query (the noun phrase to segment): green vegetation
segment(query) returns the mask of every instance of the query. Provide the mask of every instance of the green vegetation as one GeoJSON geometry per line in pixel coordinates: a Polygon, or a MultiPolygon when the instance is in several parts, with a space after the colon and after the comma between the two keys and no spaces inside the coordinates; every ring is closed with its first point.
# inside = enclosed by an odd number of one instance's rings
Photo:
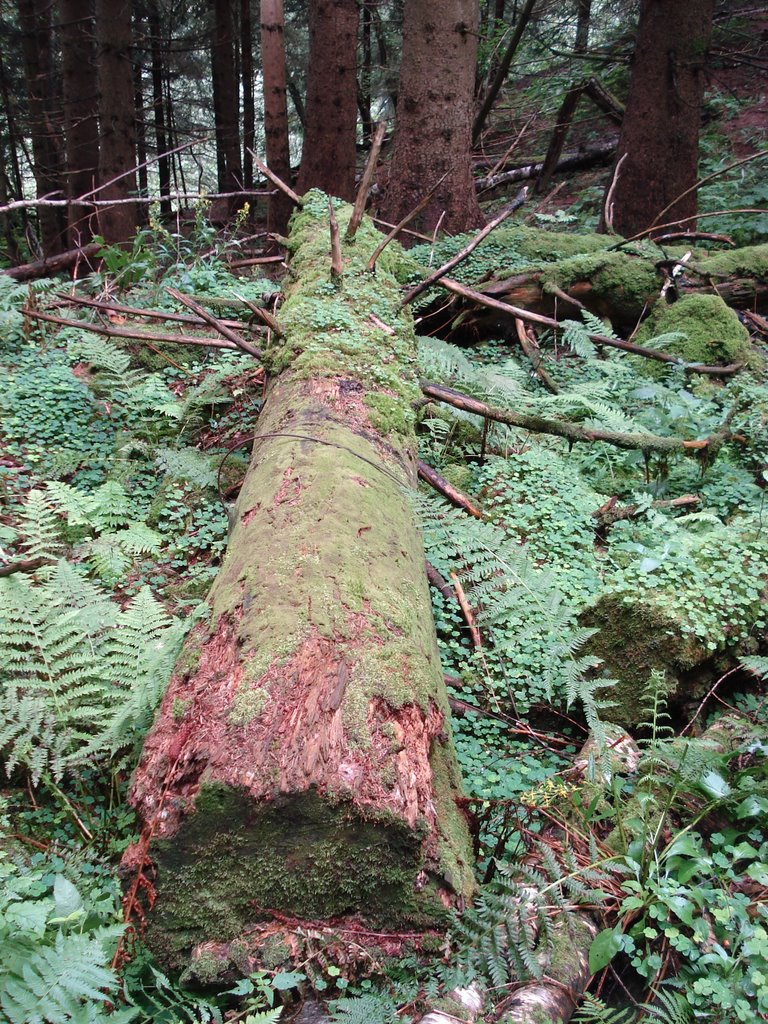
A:
{"type": "MultiPolygon", "coordinates": [[[[317,837],[312,861],[287,868],[273,820],[254,839],[235,827],[234,797],[211,786],[198,798],[218,803],[217,825],[204,835],[188,834],[207,896],[191,906],[171,864],[165,883],[178,897],[149,919],[149,937],[166,951],[179,976],[165,974],[123,920],[116,863],[137,836],[126,783],[185,636],[208,633],[204,598],[220,567],[229,531],[219,494],[242,480],[247,458],[241,447],[260,416],[262,368],[240,354],[172,350],[172,362],[128,343],[96,339],[77,328],[32,330],[20,312],[28,291],[0,282],[0,407],[2,418],[0,566],[38,559],[36,567],[0,578],[0,744],[8,781],[0,826],[0,939],[9,951],[0,968],[0,1008],[12,1024],[29,1021],[223,1021],[226,1014],[270,1024],[294,991],[329,998],[334,1020],[347,1024],[393,1021],[407,1003],[419,1010],[476,977],[493,990],[562,967],[556,939],[586,943],[595,972],[612,963],[643,1001],[660,992],[648,1020],[754,1020],[768,1009],[766,717],[764,694],[768,536],[763,525],[768,391],[752,351],[744,373],[717,382],[658,364],[593,347],[584,330],[610,330],[593,316],[539,341],[559,394],[549,394],[505,340],[489,341],[470,351],[424,337],[405,380],[382,356],[382,331],[358,332],[330,282],[301,306],[290,298],[280,313],[289,341],[274,340],[264,359],[304,383],[316,358],[364,387],[372,421],[397,441],[418,417],[420,456],[473,498],[484,518],[474,520],[426,489],[403,498],[392,521],[419,515],[428,559],[452,588],[459,582],[483,640],[474,648],[457,602],[435,591],[434,611],[442,668],[450,677],[455,745],[474,819],[482,896],[447,932],[402,941],[395,959],[328,926],[316,934],[269,932],[242,944],[242,931],[258,919],[251,903],[322,920],[331,888],[347,885],[351,902],[366,901],[385,932],[390,901],[413,898],[412,930],[421,925],[423,909],[388,854],[404,838],[389,821],[351,822],[341,793],[333,826],[317,837]],[[728,422],[731,437],[714,458],[651,454],[524,433],[436,404],[414,409],[420,375],[501,406],[607,429],[701,440],[728,422]],[[618,735],[607,722],[621,722],[641,743],[638,767],[620,764],[607,752],[618,735]],[[272,867],[253,885],[240,855],[256,840],[270,851],[272,867]],[[591,943],[579,918],[580,905],[600,906],[599,935],[591,943]],[[634,512],[603,527],[594,515],[610,498],[634,512]],[[182,958],[178,950],[213,933],[220,942],[182,958]],[[717,722],[713,690],[740,714],[717,722]],[[588,732],[593,752],[581,771],[572,764],[588,732]],[[689,509],[658,505],[693,492],[701,499],[689,509]],[[354,846],[359,875],[337,871],[354,846]],[[234,910],[220,896],[234,889],[249,893],[234,910]],[[696,735],[676,735],[693,718],[696,735]]],[[[237,280],[211,256],[197,262],[158,232],[112,260],[129,304],[162,306],[166,281],[194,290],[261,297],[275,287],[265,280],[237,280]],[[159,277],[149,286],[134,268],[136,259],[159,277]]],[[[683,361],[729,361],[747,354],[744,330],[718,298],[690,297],[663,308],[636,339],[677,353],[683,361]],[[686,347],[704,331],[708,347],[686,347]]],[[[467,263],[465,276],[550,262],[561,288],[574,265],[604,266],[594,236],[556,232],[548,261],[546,230],[512,227],[467,263]]],[[[362,666],[344,710],[344,729],[365,750],[367,696],[386,659],[407,657],[396,633],[411,627],[395,567],[380,559],[393,637],[362,666]]],[[[232,730],[246,728],[268,708],[264,631],[246,636],[251,655],[229,713],[232,730]]],[[[392,250],[380,264],[392,295],[373,313],[396,330],[386,343],[404,352],[413,342],[395,314],[399,280],[415,267],[392,250]]],[[[307,561],[315,626],[328,638],[350,629],[327,597],[324,569],[307,561]]],[[[267,623],[271,650],[289,655],[307,624],[304,608],[288,601],[267,623]]],[[[235,567],[266,603],[285,569],[278,554],[268,565],[235,567]]],[[[619,1020],[621,998],[607,985],[582,1008],[581,1020],[619,1020]]],[[[342,451],[327,449],[321,461],[325,479],[361,470],[342,451]]],[[[263,500],[282,483],[273,463],[241,500],[263,500]]],[[[357,309],[369,310],[370,282],[362,273],[343,282],[357,309]]],[[[274,808],[311,832],[318,816],[310,798],[304,806],[274,808]]],[[[355,580],[349,611],[363,610],[369,584],[354,565],[342,566],[355,580]]],[[[155,883],[140,873],[132,923],[155,883]]],[[[180,728],[191,722],[189,701],[176,699],[171,715],[180,728]]],[[[195,672],[200,644],[186,646],[178,671],[195,672]]],[[[426,699],[418,679],[395,700],[426,699]]],[[[214,617],[229,599],[223,583],[214,596],[214,617]]],[[[327,241],[319,239],[310,258],[327,262],[327,241]]],[[[366,225],[357,237],[372,248],[379,237],[366,225]]],[[[434,644],[430,623],[419,623],[421,641],[434,644]]],[[[378,496],[361,487],[359,510],[378,496]]],[[[438,244],[444,256],[461,245],[452,239],[438,244]]]]}

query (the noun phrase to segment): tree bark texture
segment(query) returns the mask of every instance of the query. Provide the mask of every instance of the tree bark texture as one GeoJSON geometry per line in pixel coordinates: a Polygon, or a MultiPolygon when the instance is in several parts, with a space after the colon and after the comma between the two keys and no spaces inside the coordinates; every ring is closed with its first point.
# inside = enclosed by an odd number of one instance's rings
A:
{"type": "MultiPolygon", "coordinates": [[[[97,183],[99,152],[98,114],[94,38],[93,0],[60,0],[61,63],[66,160],[65,169],[66,193],[69,198],[76,198],[90,192],[97,183]]],[[[69,247],[88,242],[92,236],[91,222],[94,207],[73,205],[69,210],[68,223],[69,247]]]]}
{"type": "MultiPolygon", "coordinates": [[[[61,114],[53,83],[51,4],[43,0],[18,0],[18,6],[29,114],[28,130],[31,139],[35,178],[38,197],[53,196],[60,199],[63,188],[63,154],[60,147],[61,114]]],[[[60,252],[65,248],[66,232],[66,215],[64,209],[44,208],[38,211],[42,249],[46,256],[60,252]]]]}
{"type": "MultiPolygon", "coordinates": [[[[135,172],[136,156],[135,124],[136,116],[131,58],[132,28],[132,4],[126,0],[96,0],[95,16],[97,53],[97,77],[99,120],[99,179],[106,187],[100,190],[98,199],[125,199],[135,194],[137,185],[135,172]]],[[[128,203],[111,207],[100,207],[98,216],[100,233],[108,243],[123,243],[132,237],[138,222],[138,211],[135,204],[128,203]]]]}
{"type": "Polygon", "coordinates": [[[359,10],[356,0],[311,0],[309,16],[310,50],[303,147],[297,188],[300,194],[312,188],[319,188],[332,195],[351,201],[355,194],[357,100],[356,59],[359,10]]]}
{"type": "MultiPolygon", "coordinates": [[[[457,805],[458,775],[450,734],[449,715],[424,572],[424,554],[407,495],[417,473],[412,403],[418,396],[413,328],[408,315],[397,312],[396,248],[383,253],[373,278],[365,264],[379,237],[369,223],[362,224],[353,243],[344,243],[344,274],[331,282],[327,198],[311,191],[291,231],[294,279],[280,317],[284,335],[267,360],[275,378],[263,410],[225,561],[209,597],[211,621],[193,629],[143,751],[131,798],[152,838],[151,855],[157,867],[157,899],[149,920],[148,942],[166,964],[178,966],[193,947],[206,940],[230,941],[273,912],[301,919],[355,917],[376,926],[427,926],[472,892],[472,857],[466,822],[457,805]],[[395,335],[386,334],[368,315],[371,307],[390,309],[395,335]]],[[[351,209],[337,209],[342,235],[351,209]]]]}
{"type": "MultiPolygon", "coordinates": [[[[284,30],[284,0],[261,0],[261,41],[264,100],[264,124],[267,165],[282,181],[289,182],[291,173],[287,108],[287,93],[284,30]]],[[[268,202],[269,230],[282,234],[286,233],[288,221],[293,208],[292,200],[279,188],[268,202]]]]}
{"type": "Polygon", "coordinates": [[[164,58],[164,42],[159,14],[156,4],[150,4],[148,14],[148,27],[150,39],[153,119],[156,145],[158,156],[158,170],[161,214],[167,216],[171,214],[172,207],[169,198],[171,191],[171,166],[169,156],[165,155],[169,149],[167,129],[166,107],[163,87],[165,75],[164,58]]]}
{"type": "Polygon", "coordinates": [[[243,99],[243,188],[253,189],[253,159],[252,152],[255,147],[255,111],[254,88],[254,68],[251,0],[241,0],[240,7],[241,76],[243,99]]]}
{"type": "MultiPolygon", "coordinates": [[[[217,152],[217,162],[219,170],[219,191],[224,192],[234,192],[242,189],[242,167],[240,149],[239,118],[239,94],[235,63],[233,21],[230,0],[217,0],[213,6],[214,16],[212,55],[212,82],[213,86],[217,152]]],[[[238,205],[236,200],[230,200],[232,210],[238,205]]]]}
{"type": "Polygon", "coordinates": [[[415,230],[431,232],[443,216],[442,227],[448,233],[467,231],[484,223],[476,195],[471,170],[471,132],[473,95],[477,48],[478,4],[473,0],[406,0],[402,56],[393,152],[382,212],[383,218],[395,224],[412,210],[444,174],[444,179],[430,203],[415,224],[415,230]]]}
{"type": "Polygon", "coordinates": [[[670,0],[642,0],[626,110],[619,142],[614,173],[616,177],[610,202],[607,189],[602,229],[609,227],[626,237],[650,227],[659,213],[669,205],[673,204],[663,218],[665,222],[694,215],[698,209],[696,191],[675,202],[697,180],[698,144],[706,64],[715,0],[692,0],[684,5],[670,0]]]}

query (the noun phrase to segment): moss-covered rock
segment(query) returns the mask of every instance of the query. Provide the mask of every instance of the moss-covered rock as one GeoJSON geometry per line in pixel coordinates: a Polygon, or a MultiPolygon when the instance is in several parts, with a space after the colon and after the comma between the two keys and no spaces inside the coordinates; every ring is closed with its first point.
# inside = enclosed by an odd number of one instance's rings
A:
{"type": "MultiPolygon", "coordinates": [[[[719,364],[744,363],[750,355],[749,334],[736,315],[718,295],[710,294],[687,295],[670,305],[658,302],[636,336],[637,343],[644,346],[650,339],[663,335],[672,335],[663,345],[664,350],[678,356],[686,363],[719,364]]],[[[639,369],[651,376],[660,376],[664,371],[664,366],[646,359],[639,369]]]]}

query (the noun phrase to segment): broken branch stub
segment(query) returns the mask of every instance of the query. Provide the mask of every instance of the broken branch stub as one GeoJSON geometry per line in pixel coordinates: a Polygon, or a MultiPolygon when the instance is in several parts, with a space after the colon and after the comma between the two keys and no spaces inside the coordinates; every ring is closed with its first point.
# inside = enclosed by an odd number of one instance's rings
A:
{"type": "MultiPolygon", "coordinates": [[[[371,307],[397,308],[397,246],[382,254],[375,278],[365,264],[379,237],[366,218],[345,250],[345,276],[331,292],[328,287],[328,210],[326,196],[311,191],[294,220],[291,241],[294,274],[280,318],[285,337],[264,353],[273,380],[263,409],[225,560],[208,598],[210,622],[195,626],[182,652],[135,775],[131,797],[143,823],[157,873],[157,898],[148,919],[147,941],[166,966],[181,966],[199,943],[241,941],[254,923],[284,917],[306,920],[356,918],[380,927],[428,927],[473,891],[471,844],[458,802],[459,776],[449,728],[449,712],[424,572],[424,553],[407,492],[416,483],[417,468],[412,400],[420,394],[414,367],[416,347],[410,316],[392,313],[393,334],[385,339],[367,315],[371,307]]],[[[345,205],[335,210],[343,231],[352,211],[345,205]]]]}

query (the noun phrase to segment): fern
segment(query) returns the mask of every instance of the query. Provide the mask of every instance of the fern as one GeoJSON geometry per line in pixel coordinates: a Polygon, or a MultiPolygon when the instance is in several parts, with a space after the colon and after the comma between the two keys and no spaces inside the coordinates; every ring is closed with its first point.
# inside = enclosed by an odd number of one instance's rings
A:
{"type": "Polygon", "coordinates": [[[614,1009],[607,1006],[602,999],[589,993],[585,993],[583,1002],[572,1018],[573,1024],[630,1024],[636,1018],[633,1009],[614,1009]]]}
{"type": "Polygon", "coordinates": [[[647,1013],[643,1019],[654,1024],[689,1024],[694,1019],[693,1010],[685,994],[667,990],[658,990],[655,995],[655,1003],[642,1003],[642,1009],[647,1013]]]}
{"type": "Polygon", "coordinates": [[[331,1011],[331,1019],[334,1024],[396,1024],[398,1017],[398,1008],[392,999],[383,994],[377,993],[368,993],[355,997],[344,997],[334,1001],[331,1011]]]}
{"type": "Polygon", "coordinates": [[[61,554],[63,549],[59,526],[56,522],[48,495],[41,490],[35,489],[28,494],[20,519],[20,532],[24,538],[22,545],[28,557],[48,560],[61,554]]]}
{"type": "Polygon", "coordinates": [[[155,460],[159,468],[172,479],[186,481],[197,487],[203,489],[216,486],[216,473],[211,464],[211,460],[196,449],[187,447],[176,450],[168,448],[161,448],[156,452],[155,460]]]}
{"type": "Polygon", "coordinates": [[[99,587],[83,579],[73,567],[60,561],[44,582],[13,576],[0,580],[0,748],[4,752],[8,774],[18,765],[26,766],[36,786],[42,777],[57,779],[87,756],[102,756],[132,746],[161,695],[185,627],[165,614],[145,589],[122,612],[99,587]]]}

